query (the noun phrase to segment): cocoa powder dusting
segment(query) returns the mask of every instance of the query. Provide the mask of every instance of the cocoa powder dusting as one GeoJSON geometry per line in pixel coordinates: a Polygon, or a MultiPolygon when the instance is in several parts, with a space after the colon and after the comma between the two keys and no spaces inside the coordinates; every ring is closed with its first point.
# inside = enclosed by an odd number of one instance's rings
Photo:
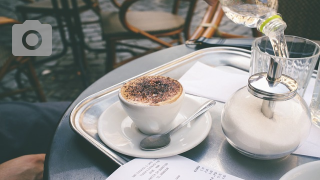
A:
{"type": "Polygon", "coordinates": [[[146,104],[155,105],[156,105],[160,102],[163,102],[175,97],[177,94],[181,92],[182,88],[181,84],[178,81],[168,77],[158,76],[143,76],[145,77],[138,78],[128,82],[123,86],[124,90],[122,94],[123,95],[125,99],[146,104]]]}

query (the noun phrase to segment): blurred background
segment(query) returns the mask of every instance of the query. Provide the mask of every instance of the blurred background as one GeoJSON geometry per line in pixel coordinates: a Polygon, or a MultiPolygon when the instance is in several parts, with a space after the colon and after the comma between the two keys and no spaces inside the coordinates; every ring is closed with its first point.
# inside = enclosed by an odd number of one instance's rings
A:
{"type": "MultiPolygon", "coordinates": [[[[74,54],[71,47],[66,47],[66,53],[59,57],[46,60],[46,57],[37,57],[32,59],[33,66],[44,94],[46,101],[72,101],[88,86],[107,73],[105,65],[107,56],[105,49],[106,47],[106,41],[103,39],[101,22],[99,20],[99,16],[91,9],[82,11],[79,15],[82,22],[87,22],[81,24],[83,35],[83,40],[88,48],[84,48],[81,57],[85,57],[83,61],[84,67],[86,71],[87,85],[84,85],[77,67],[75,63],[74,54]],[[96,51],[91,51],[90,49],[99,49],[96,51]]],[[[52,57],[59,54],[63,51],[63,44],[57,21],[56,16],[52,15],[43,15],[32,9],[27,11],[20,7],[36,3],[40,3],[37,7],[46,11],[45,5],[41,3],[44,0],[25,2],[10,0],[0,0],[0,8],[9,9],[15,11],[20,21],[27,19],[39,20],[43,24],[51,24],[53,33],[52,42],[52,57]]],[[[0,101],[18,101],[35,102],[40,100],[34,91],[27,91],[13,95],[9,95],[5,93],[17,89],[30,86],[30,82],[27,75],[25,75],[21,69],[13,69],[4,76],[0,82],[0,94],[6,94],[0,98],[0,101]]],[[[170,12],[172,7],[172,0],[140,0],[130,7],[130,11],[153,11],[164,10],[170,12]]],[[[246,27],[237,25],[224,16],[219,26],[219,30],[229,33],[252,37],[252,33],[250,29],[246,27]]],[[[192,34],[199,25],[204,17],[208,5],[204,0],[199,0],[196,4],[190,27],[190,34],[192,34]]],[[[108,0],[98,0],[99,7],[102,12],[113,12],[118,10],[112,2],[108,0]]],[[[134,44],[140,46],[155,47],[159,46],[158,44],[146,39],[144,40],[128,39],[130,40],[121,40],[121,42],[134,44]]],[[[121,44],[117,46],[116,60],[119,64],[132,56],[130,52],[125,51],[121,52],[122,46],[121,44]]],[[[187,0],[180,2],[178,14],[182,16],[186,15],[189,5],[187,0]]],[[[66,39],[70,39],[68,32],[67,25],[63,23],[66,39]]],[[[120,5],[123,1],[119,1],[120,5]]],[[[164,36],[163,40],[167,40],[164,36]]],[[[178,43],[173,44],[178,46],[178,43]]],[[[4,53],[0,52],[3,56],[4,53]]]]}

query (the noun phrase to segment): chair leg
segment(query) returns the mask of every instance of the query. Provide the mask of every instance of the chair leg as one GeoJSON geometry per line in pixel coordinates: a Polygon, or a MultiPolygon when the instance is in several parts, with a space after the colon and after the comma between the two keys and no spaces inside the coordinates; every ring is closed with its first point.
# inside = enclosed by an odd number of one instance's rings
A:
{"type": "Polygon", "coordinates": [[[23,21],[28,20],[28,16],[26,12],[21,12],[21,17],[23,21]]]}
{"type": "Polygon", "coordinates": [[[33,66],[31,61],[29,61],[27,62],[28,70],[27,75],[30,82],[33,87],[33,88],[37,95],[40,102],[45,102],[46,100],[46,98],[43,91],[38,78],[36,74],[36,72],[33,66]]]}
{"type": "Polygon", "coordinates": [[[2,79],[5,75],[7,72],[7,68],[10,67],[10,66],[14,59],[14,56],[12,56],[6,61],[5,62],[3,65],[0,69],[0,80],[2,80],[2,79]]]}
{"type": "MultiPolygon", "coordinates": [[[[181,33],[180,33],[176,35],[176,39],[177,39],[179,46],[181,43],[182,45],[184,41],[183,40],[181,33]]],[[[187,40],[189,39],[185,39],[185,41],[187,40]]]]}
{"type": "Polygon", "coordinates": [[[77,66],[77,75],[80,76],[81,79],[84,87],[85,88],[89,86],[89,82],[87,70],[86,70],[84,62],[85,62],[83,54],[84,54],[84,49],[80,43],[75,41],[75,38],[73,38],[72,47],[71,45],[73,56],[74,61],[77,66]]]}
{"type": "Polygon", "coordinates": [[[107,54],[106,65],[106,72],[108,72],[112,70],[114,65],[116,61],[116,45],[115,40],[109,39],[107,39],[106,42],[106,50],[107,54]]]}
{"type": "MultiPolygon", "coordinates": [[[[17,82],[18,89],[23,90],[21,89],[25,89],[23,83],[21,81],[21,74],[23,70],[24,68],[25,70],[25,64],[21,66],[16,69],[15,78],[16,84],[17,82]]],[[[26,92],[25,91],[21,91],[21,97],[23,100],[26,96],[26,92]]],[[[25,74],[27,74],[26,72],[25,74]]],[[[28,78],[29,80],[29,77],[28,78]]]]}

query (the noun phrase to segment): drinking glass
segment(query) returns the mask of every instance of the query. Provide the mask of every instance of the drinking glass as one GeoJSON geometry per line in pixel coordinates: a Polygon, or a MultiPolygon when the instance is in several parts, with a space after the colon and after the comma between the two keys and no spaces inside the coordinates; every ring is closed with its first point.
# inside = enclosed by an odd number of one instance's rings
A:
{"type": "Polygon", "coordinates": [[[282,66],[282,74],[289,76],[297,81],[298,85],[297,92],[302,98],[304,94],[309,82],[317,61],[320,53],[320,48],[318,44],[310,40],[296,36],[286,35],[285,37],[288,49],[289,54],[289,58],[284,58],[275,56],[270,42],[268,37],[265,36],[255,39],[252,46],[251,62],[249,74],[252,75],[261,72],[268,72],[270,58],[278,59],[282,66]]]}

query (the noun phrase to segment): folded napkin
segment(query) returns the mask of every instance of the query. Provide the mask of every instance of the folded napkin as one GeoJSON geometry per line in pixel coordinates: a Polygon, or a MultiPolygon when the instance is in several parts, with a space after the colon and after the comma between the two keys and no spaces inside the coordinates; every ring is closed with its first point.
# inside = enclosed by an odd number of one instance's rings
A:
{"type": "MultiPolygon", "coordinates": [[[[183,86],[187,93],[215,100],[222,102],[226,102],[233,94],[237,90],[247,85],[249,74],[234,68],[221,66],[219,67],[211,67],[202,63],[198,62],[193,66],[181,77],[179,81],[183,86]]],[[[306,155],[304,156],[320,157],[320,128],[318,128],[313,125],[309,136],[293,154],[306,155]]],[[[313,92],[315,80],[311,79],[309,84],[306,90],[304,98],[309,106],[313,92]]]]}
{"type": "Polygon", "coordinates": [[[179,80],[185,90],[185,92],[191,94],[211,99],[222,102],[226,102],[230,98],[234,92],[243,87],[247,85],[249,75],[248,74],[231,67],[217,67],[214,68],[199,62],[198,62],[188,70],[179,80]],[[224,70],[223,68],[228,68],[224,70]]]}

